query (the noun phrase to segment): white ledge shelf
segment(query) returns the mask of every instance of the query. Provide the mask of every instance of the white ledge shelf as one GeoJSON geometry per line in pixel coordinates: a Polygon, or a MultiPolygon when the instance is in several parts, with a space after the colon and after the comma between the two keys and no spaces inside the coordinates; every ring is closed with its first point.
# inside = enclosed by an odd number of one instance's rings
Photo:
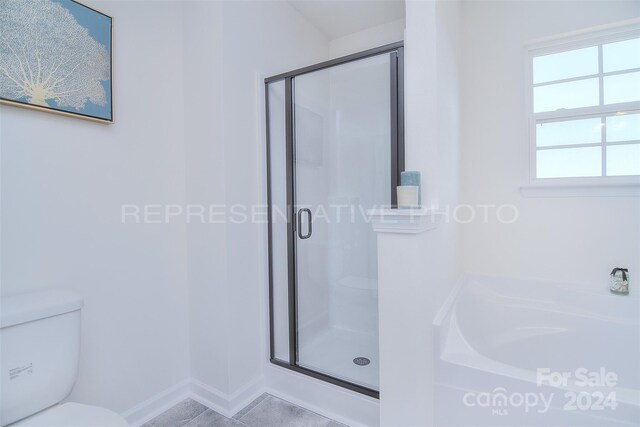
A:
{"type": "Polygon", "coordinates": [[[420,209],[378,209],[368,210],[367,213],[371,221],[375,233],[384,233],[417,234],[437,228],[442,224],[444,216],[444,211],[437,209],[429,209],[424,208],[420,209]]]}

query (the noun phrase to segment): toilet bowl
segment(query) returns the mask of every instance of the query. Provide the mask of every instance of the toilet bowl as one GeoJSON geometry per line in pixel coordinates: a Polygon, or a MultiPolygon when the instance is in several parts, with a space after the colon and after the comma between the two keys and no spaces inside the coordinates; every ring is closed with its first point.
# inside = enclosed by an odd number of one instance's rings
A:
{"type": "Polygon", "coordinates": [[[72,291],[46,291],[0,297],[0,373],[0,426],[41,427],[125,427],[130,426],[123,417],[105,408],[70,402],[61,403],[69,396],[77,378],[80,348],[80,312],[83,305],[83,297],[72,291]]]}
{"type": "Polygon", "coordinates": [[[69,403],[60,404],[50,408],[28,418],[13,424],[10,426],[23,427],[128,427],[129,425],[121,416],[110,410],[100,407],[68,402],[69,403]]]}

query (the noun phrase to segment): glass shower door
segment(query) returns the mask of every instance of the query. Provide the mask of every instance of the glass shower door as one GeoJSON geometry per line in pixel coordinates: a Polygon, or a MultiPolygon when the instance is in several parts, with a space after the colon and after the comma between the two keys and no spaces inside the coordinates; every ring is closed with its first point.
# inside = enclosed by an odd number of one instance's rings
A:
{"type": "Polygon", "coordinates": [[[393,101],[392,69],[397,53],[386,53],[299,75],[293,79],[294,186],[295,202],[295,249],[297,364],[301,367],[373,390],[378,390],[378,309],[376,237],[366,219],[367,209],[391,205],[393,162],[393,101]]]}

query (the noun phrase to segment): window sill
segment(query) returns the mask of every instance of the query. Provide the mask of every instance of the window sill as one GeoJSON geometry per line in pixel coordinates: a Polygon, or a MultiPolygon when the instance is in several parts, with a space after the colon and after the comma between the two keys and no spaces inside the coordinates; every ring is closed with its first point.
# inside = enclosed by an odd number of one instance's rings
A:
{"type": "Polygon", "coordinates": [[[640,179],[639,181],[620,183],[583,183],[577,184],[573,183],[569,184],[559,183],[537,183],[521,186],[520,191],[524,197],[640,197],[640,179]]]}

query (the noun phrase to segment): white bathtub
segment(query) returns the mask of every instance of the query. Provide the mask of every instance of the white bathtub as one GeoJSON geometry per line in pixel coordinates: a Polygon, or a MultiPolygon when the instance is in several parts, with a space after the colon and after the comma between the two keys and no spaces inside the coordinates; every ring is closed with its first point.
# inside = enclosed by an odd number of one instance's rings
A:
{"type": "Polygon", "coordinates": [[[637,297],[613,295],[608,292],[606,280],[600,288],[564,283],[473,276],[468,278],[449,299],[435,320],[436,394],[436,425],[571,425],[640,425],[640,301],[637,297]],[[600,384],[583,385],[585,378],[600,384]]]}

